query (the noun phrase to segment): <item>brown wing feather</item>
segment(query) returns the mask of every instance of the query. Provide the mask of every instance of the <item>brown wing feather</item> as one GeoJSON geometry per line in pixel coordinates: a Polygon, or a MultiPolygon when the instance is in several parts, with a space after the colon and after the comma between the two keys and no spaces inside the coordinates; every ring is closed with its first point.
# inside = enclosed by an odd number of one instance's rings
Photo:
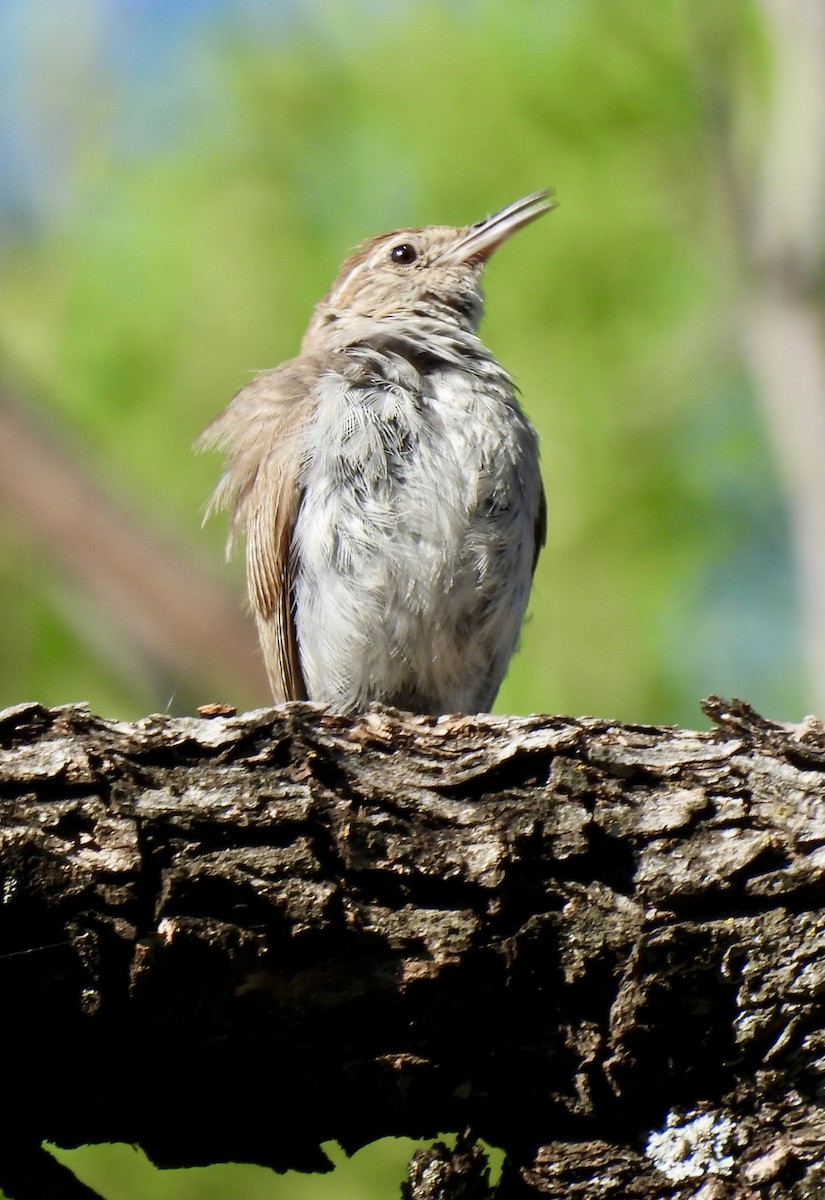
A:
{"type": "Polygon", "coordinates": [[[240,391],[198,439],[197,447],[224,449],[227,456],[227,468],[211,499],[206,515],[224,506],[230,509],[230,530],[227,545],[228,553],[239,530],[246,530],[246,557],[248,593],[275,702],[307,698],[294,626],[290,551],[293,529],[300,501],[299,474],[301,436],[312,416],[311,384],[316,376],[307,363],[294,360],[261,375],[240,391]]]}
{"type": "Polygon", "coordinates": [[[251,504],[247,525],[246,559],[248,591],[255,618],[264,659],[275,701],[306,699],[307,695],[300,664],[293,614],[290,551],[292,532],[300,498],[296,485],[297,463],[278,471],[276,477],[264,482],[270,463],[264,467],[255,490],[260,493],[260,502],[251,504]]]}

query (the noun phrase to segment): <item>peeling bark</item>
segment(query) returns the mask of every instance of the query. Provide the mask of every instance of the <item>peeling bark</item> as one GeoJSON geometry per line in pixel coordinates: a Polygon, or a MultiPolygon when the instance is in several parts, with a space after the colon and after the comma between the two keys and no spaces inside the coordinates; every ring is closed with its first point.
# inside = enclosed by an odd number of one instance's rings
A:
{"type": "Polygon", "coordinates": [[[825,925],[823,911],[825,727],[816,719],[791,727],[764,720],[742,703],[706,705],[717,727],[706,733],[558,717],[416,717],[376,708],[352,722],[305,703],[210,719],[150,717],[134,724],[100,720],[79,707],[20,706],[0,713],[0,825],[3,895],[0,929],[6,1096],[13,1098],[0,1154],[0,1185],[20,1200],[43,1193],[20,1182],[25,1148],[116,1140],[140,1144],[160,1166],[186,1166],[233,1159],[302,1170],[329,1169],[320,1143],[337,1138],[349,1151],[387,1133],[429,1137],[441,1130],[472,1130],[453,1154],[437,1146],[413,1168],[410,1197],[485,1195],[473,1134],[508,1152],[498,1198],[803,1198],[825,1191],[825,1121],[821,1110],[825,925]]]}

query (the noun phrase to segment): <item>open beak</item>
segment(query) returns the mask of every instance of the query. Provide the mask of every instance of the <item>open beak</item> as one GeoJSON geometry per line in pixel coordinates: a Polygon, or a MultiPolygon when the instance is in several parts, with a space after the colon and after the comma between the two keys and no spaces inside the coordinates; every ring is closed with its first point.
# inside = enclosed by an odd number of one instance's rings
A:
{"type": "Polygon", "coordinates": [[[442,261],[464,262],[477,261],[483,263],[498,246],[515,232],[558,205],[551,199],[551,192],[543,190],[531,194],[510,204],[506,207],[470,227],[461,237],[440,256],[442,261]]]}

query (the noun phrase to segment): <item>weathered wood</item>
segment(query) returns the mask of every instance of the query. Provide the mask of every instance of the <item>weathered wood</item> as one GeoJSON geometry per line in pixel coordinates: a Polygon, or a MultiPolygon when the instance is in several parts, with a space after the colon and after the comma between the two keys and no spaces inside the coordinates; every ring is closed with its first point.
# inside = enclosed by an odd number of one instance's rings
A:
{"type": "Polygon", "coordinates": [[[825,1069],[823,865],[825,861],[825,730],[818,720],[791,727],[765,721],[743,704],[708,703],[717,727],[705,733],[558,717],[415,717],[378,708],[351,722],[304,703],[214,719],[153,717],[131,724],[100,720],[82,708],[24,705],[0,713],[0,835],[3,894],[0,921],[5,1093],[14,1100],[4,1126],[8,1146],[121,1140],[139,1144],[162,1166],[235,1159],[306,1170],[327,1169],[320,1143],[335,1138],[350,1150],[386,1133],[422,1136],[466,1128],[509,1152],[498,1197],[808,1197],[825,1188],[825,1124],[818,1099],[825,1069]]]}

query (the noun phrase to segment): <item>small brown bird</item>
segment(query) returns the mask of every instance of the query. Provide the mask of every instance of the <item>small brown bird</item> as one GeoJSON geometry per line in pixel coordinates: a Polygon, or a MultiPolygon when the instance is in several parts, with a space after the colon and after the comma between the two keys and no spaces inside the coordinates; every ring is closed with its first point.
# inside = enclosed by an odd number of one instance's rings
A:
{"type": "Polygon", "coordinates": [[[422,713],[487,711],[494,700],[519,636],[538,552],[544,541],[545,513],[536,434],[519,406],[511,380],[476,334],[483,306],[479,275],[490,254],[510,235],[553,207],[547,192],[535,192],[468,228],[441,226],[400,230],[368,240],[346,261],[331,289],[315,310],[297,357],[257,376],[205,430],[197,444],[226,451],[227,467],[208,508],[231,507],[230,547],[237,531],[245,530],[248,589],[275,701],[309,698],[350,714],[375,701],[422,713]]]}

